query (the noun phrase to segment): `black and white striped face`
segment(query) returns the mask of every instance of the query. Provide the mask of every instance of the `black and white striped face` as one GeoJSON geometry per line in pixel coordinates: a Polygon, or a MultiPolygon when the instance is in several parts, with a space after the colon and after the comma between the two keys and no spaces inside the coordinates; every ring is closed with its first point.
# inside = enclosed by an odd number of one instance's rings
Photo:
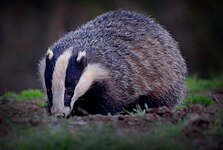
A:
{"type": "Polygon", "coordinates": [[[44,90],[48,97],[48,102],[51,114],[58,116],[65,116],[69,115],[73,107],[75,101],[80,97],[85,94],[90,87],[94,81],[104,79],[108,77],[108,71],[99,64],[98,63],[94,64],[88,64],[87,66],[86,59],[86,51],[81,51],[75,54],[72,47],[61,53],[55,53],[49,49],[46,54],[45,58],[42,59],[39,64],[39,70],[40,78],[42,82],[44,90]]]}
{"type": "Polygon", "coordinates": [[[71,48],[67,50],[66,50],[61,54],[54,53],[50,49],[47,51],[45,59],[42,60],[40,64],[40,71],[43,84],[48,97],[48,102],[51,114],[60,115],[65,115],[70,111],[71,107],[71,101],[74,94],[74,90],[85,67],[85,64],[84,59],[86,59],[86,51],[77,53],[79,54],[74,54],[72,50],[72,48],[71,48]]]}

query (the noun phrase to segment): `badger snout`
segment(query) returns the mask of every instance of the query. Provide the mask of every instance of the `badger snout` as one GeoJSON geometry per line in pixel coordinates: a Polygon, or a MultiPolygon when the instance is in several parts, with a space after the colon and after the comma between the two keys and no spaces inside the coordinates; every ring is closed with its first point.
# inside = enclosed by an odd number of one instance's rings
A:
{"type": "Polygon", "coordinates": [[[57,117],[65,117],[69,115],[70,111],[70,107],[66,107],[60,108],[52,107],[50,110],[51,115],[57,117]]]}

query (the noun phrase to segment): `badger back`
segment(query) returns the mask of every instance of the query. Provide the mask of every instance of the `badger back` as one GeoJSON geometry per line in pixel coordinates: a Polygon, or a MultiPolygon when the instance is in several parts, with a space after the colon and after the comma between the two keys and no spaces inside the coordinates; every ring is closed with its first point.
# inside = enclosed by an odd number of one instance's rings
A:
{"type": "Polygon", "coordinates": [[[185,62],[181,54],[178,44],[164,28],[150,18],[137,13],[119,10],[119,11],[110,12],[98,17],[94,20],[88,23],[81,28],[85,34],[90,36],[86,40],[85,48],[87,48],[90,56],[89,60],[92,62],[99,62],[107,68],[111,73],[111,81],[115,86],[110,86],[112,91],[118,88],[117,92],[121,100],[128,101],[124,103],[133,103],[141,96],[146,96],[151,102],[154,101],[155,105],[160,106],[165,105],[169,107],[173,107],[183,98],[185,90],[184,83],[187,70],[185,62]]]}

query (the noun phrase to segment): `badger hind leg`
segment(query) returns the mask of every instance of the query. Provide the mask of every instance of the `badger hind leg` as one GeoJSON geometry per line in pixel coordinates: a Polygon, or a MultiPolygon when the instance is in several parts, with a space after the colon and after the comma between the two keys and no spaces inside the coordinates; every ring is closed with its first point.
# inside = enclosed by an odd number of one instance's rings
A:
{"type": "Polygon", "coordinates": [[[140,97],[133,102],[135,103],[132,103],[124,108],[126,110],[130,111],[130,112],[134,110],[132,109],[137,109],[137,106],[141,106],[139,107],[143,110],[147,108],[156,108],[160,107],[165,106],[171,109],[173,108],[179,103],[180,99],[177,93],[178,92],[171,91],[167,93],[166,92],[165,96],[159,97],[154,96],[151,94],[139,96],[140,97]]]}
{"type": "Polygon", "coordinates": [[[173,108],[179,103],[181,96],[178,96],[181,94],[174,91],[169,91],[169,92],[164,95],[165,96],[156,97],[152,95],[144,95],[139,97],[136,102],[137,102],[138,106],[139,104],[142,109],[144,109],[147,107],[145,106],[146,104],[148,108],[156,108],[160,107],[165,106],[171,109],[173,108]]]}

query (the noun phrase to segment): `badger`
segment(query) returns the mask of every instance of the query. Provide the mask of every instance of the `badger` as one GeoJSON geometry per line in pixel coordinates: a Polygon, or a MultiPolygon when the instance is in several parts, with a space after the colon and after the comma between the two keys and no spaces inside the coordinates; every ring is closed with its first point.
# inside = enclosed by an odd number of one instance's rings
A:
{"type": "Polygon", "coordinates": [[[69,32],[52,45],[48,49],[44,57],[39,64],[39,70],[40,78],[47,96],[50,113],[57,116],[81,115],[90,114],[115,114],[125,109],[130,109],[137,105],[147,104],[148,108],[166,106],[172,109],[184,97],[185,89],[185,77],[187,73],[187,67],[179,49],[178,43],[173,39],[168,31],[151,18],[135,12],[123,10],[114,10],[101,15],[81,26],[77,30],[69,32]]]}

